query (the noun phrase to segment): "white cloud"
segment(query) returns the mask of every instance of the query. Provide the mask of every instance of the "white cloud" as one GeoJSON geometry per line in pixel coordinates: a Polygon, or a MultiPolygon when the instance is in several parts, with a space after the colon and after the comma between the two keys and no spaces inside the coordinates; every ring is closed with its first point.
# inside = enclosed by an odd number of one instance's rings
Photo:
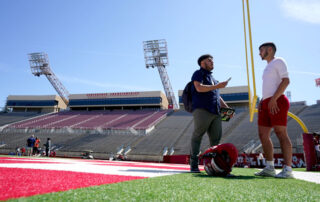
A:
{"type": "Polygon", "coordinates": [[[320,24],[320,1],[318,0],[283,0],[282,4],[281,5],[284,12],[287,16],[292,18],[310,23],[316,24],[320,24]]]}

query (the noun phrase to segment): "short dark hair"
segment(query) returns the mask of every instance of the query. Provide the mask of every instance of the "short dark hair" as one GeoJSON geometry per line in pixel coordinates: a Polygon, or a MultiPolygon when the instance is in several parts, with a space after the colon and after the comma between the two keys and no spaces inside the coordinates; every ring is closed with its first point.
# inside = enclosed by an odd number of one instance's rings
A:
{"type": "Polygon", "coordinates": [[[273,50],[275,54],[276,51],[276,47],[274,43],[272,42],[265,42],[267,43],[263,43],[263,44],[259,46],[259,49],[263,47],[271,47],[273,50]]]}
{"type": "Polygon", "coordinates": [[[202,61],[208,58],[213,58],[210,54],[206,54],[201,56],[198,58],[198,65],[201,66],[201,61],[202,61]]]}

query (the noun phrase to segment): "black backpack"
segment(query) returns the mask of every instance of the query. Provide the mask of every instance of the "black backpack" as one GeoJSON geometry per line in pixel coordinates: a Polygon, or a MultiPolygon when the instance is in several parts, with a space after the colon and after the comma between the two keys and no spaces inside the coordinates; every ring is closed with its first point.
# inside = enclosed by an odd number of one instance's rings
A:
{"type": "Polygon", "coordinates": [[[191,81],[189,82],[188,82],[183,91],[182,96],[182,101],[184,105],[185,111],[190,112],[191,114],[192,110],[192,91],[191,93],[193,82],[191,81]]]}

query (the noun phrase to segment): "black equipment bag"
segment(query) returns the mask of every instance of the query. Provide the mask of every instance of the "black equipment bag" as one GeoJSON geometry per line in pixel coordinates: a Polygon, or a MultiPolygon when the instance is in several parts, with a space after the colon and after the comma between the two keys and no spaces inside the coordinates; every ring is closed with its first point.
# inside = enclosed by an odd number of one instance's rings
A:
{"type": "Polygon", "coordinates": [[[192,111],[192,91],[191,93],[192,86],[193,84],[191,80],[190,82],[188,82],[183,91],[182,96],[182,101],[184,105],[184,107],[186,111],[191,113],[192,111]]]}

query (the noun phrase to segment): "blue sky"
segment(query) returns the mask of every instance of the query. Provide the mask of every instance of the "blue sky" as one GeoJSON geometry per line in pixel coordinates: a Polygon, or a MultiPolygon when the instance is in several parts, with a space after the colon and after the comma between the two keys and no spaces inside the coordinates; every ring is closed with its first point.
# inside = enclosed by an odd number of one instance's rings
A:
{"type": "MultiPolygon", "coordinates": [[[[119,92],[164,90],[157,69],[145,69],[142,41],[165,38],[168,44],[169,64],[167,71],[175,94],[184,87],[198,67],[196,61],[201,54],[209,53],[214,56],[215,63],[214,76],[220,82],[232,76],[229,86],[247,85],[242,12],[242,0],[229,1],[209,0],[116,0],[53,0],[49,1],[37,0],[0,0],[0,87],[0,108],[4,106],[8,95],[46,95],[57,94],[49,82],[45,77],[36,77],[31,74],[27,54],[34,52],[46,52],[49,57],[51,68],[71,94],[89,93],[119,92]]],[[[320,88],[315,86],[315,79],[320,77],[320,36],[320,0],[279,0],[257,1],[250,0],[250,4],[257,95],[261,96],[262,72],[267,62],[260,60],[258,49],[260,44],[267,41],[274,41],[278,47],[277,56],[284,57],[287,62],[291,83],[287,90],[291,92],[291,101],[307,101],[308,106],[320,99],[320,88]]]]}

